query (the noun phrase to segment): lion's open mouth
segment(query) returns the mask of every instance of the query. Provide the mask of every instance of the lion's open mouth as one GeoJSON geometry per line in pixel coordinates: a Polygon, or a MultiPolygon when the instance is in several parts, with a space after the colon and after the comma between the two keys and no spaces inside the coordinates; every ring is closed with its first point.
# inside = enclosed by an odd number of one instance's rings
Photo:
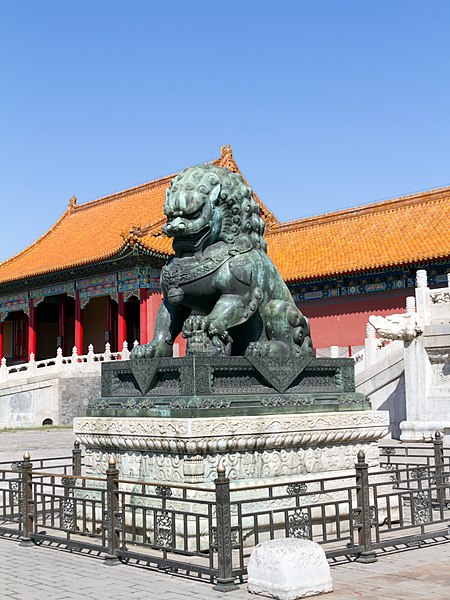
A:
{"type": "Polygon", "coordinates": [[[200,230],[197,234],[185,235],[176,234],[173,238],[173,247],[175,252],[179,253],[194,252],[204,247],[206,241],[210,234],[211,230],[211,226],[208,224],[200,230]]]}

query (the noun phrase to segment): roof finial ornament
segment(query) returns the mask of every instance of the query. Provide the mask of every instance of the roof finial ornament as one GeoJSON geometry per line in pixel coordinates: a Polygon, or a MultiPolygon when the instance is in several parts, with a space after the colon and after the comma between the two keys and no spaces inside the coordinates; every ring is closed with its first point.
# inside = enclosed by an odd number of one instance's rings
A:
{"type": "Polygon", "coordinates": [[[77,204],[77,198],[75,195],[69,199],[68,207],[70,211],[71,210],[75,208],[77,204]]]}
{"type": "Polygon", "coordinates": [[[233,158],[232,148],[230,144],[227,145],[223,144],[220,149],[221,153],[221,156],[219,164],[220,166],[228,168],[231,172],[237,172],[238,170],[235,162],[233,158]]]}

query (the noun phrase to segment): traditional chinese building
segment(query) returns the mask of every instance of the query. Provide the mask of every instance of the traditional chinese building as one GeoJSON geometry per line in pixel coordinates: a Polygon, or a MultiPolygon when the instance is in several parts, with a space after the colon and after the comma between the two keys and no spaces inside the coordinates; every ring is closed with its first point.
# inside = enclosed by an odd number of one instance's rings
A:
{"type": "MultiPolygon", "coordinates": [[[[160,269],[171,252],[171,240],[162,234],[164,197],[173,175],[80,205],[72,197],[66,210],[57,222],[37,240],[18,254],[0,264],[0,356],[6,356],[9,363],[28,361],[31,352],[39,359],[54,356],[58,345],[66,355],[74,345],[80,354],[86,353],[88,343],[99,349],[109,340],[112,350],[121,349],[124,341],[146,343],[152,338],[156,313],[161,300],[159,284],[160,269]]],[[[406,297],[412,294],[416,269],[427,268],[430,286],[446,283],[450,267],[450,188],[442,188],[378,203],[284,223],[279,222],[257,197],[265,223],[269,253],[291,290],[295,300],[310,319],[315,348],[323,348],[333,345],[355,348],[363,345],[368,316],[373,313],[385,315],[403,311],[406,297]]],[[[240,172],[229,147],[224,146],[214,164],[240,172]]],[[[183,340],[179,339],[180,352],[184,349],[183,340]]]]}

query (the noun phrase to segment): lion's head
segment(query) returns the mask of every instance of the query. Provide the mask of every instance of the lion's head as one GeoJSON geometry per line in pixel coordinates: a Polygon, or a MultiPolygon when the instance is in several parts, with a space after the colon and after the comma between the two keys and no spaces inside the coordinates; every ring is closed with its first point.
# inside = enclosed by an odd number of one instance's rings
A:
{"type": "Polygon", "coordinates": [[[252,247],[266,251],[267,245],[263,238],[264,223],[260,216],[260,207],[253,197],[251,189],[246,185],[241,175],[232,172],[226,168],[207,164],[188,168],[175,177],[166,193],[164,208],[167,222],[163,229],[168,236],[174,238],[174,249],[202,249],[218,241],[233,244],[244,238],[250,242],[252,247]]]}

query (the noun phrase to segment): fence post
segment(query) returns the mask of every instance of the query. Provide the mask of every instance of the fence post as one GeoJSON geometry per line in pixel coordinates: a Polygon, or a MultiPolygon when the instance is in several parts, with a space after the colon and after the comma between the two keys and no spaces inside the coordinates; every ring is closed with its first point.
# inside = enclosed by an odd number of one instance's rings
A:
{"type": "Polygon", "coordinates": [[[357,504],[359,515],[357,522],[358,532],[358,544],[363,547],[363,551],[355,558],[355,562],[368,563],[376,562],[378,560],[372,546],[371,535],[371,521],[370,498],[370,493],[368,471],[368,465],[365,461],[365,453],[361,450],[357,454],[358,461],[355,465],[356,475],[357,499],[357,504]]]}
{"type": "Polygon", "coordinates": [[[107,520],[106,518],[108,554],[105,557],[105,564],[110,565],[115,565],[120,564],[119,558],[116,553],[119,548],[119,543],[120,539],[118,523],[119,500],[118,491],[118,477],[119,473],[114,456],[110,456],[108,463],[108,469],[106,470],[107,482],[106,497],[107,503],[107,520]]]}
{"type": "Polygon", "coordinates": [[[218,591],[225,592],[231,591],[238,588],[234,582],[232,563],[232,546],[231,523],[230,496],[230,489],[229,485],[230,481],[225,475],[225,469],[221,462],[217,468],[217,473],[218,477],[214,480],[216,501],[217,544],[218,560],[218,573],[215,586],[212,588],[218,591]]]}
{"type": "Polygon", "coordinates": [[[22,529],[19,546],[30,547],[34,546],[34,543],[31,537],[33,530],[33,498],[32,475],[32,464],[30,461],[30,455],[28,451],[25,451],[21,465],[21,502],[22,524],[22,529]]]}
{"type": "Polygon", "coordinates": [[[81,456],[82,452],[80,448],[80,444],[78,440],[74,441],[74,446],[72,450],[72,476],[81,476],[81,456]]]}
{"type": "Polygon", "coordinates": [[[437,492],[437,501],[442,512],[444,507],[446,492],[444,476],[444,468],[443,445],[443,439],[440,431],[436,431],[434,439],[434,455],[435,477],[437,492]]]}

